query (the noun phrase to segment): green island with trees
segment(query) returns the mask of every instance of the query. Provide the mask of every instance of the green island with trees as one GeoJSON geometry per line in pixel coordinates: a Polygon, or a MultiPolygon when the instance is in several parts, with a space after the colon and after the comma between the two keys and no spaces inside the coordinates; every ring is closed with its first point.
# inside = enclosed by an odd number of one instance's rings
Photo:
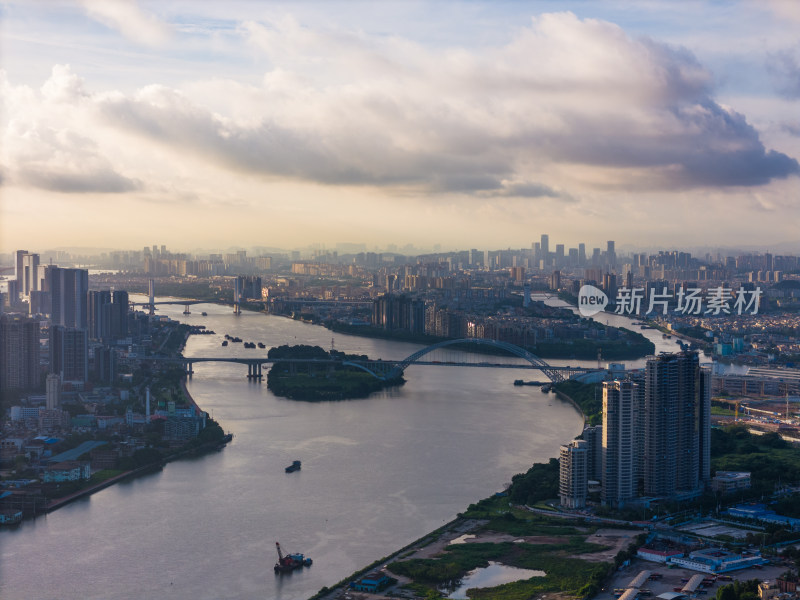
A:
{"type": "Polygon", "coordinates": [[[302,345],[289,346],[284,345],[269,349],[268,355],[269,359],[294,359],[317,360],[321,363],[274,362],[267,375],[268,389],[276,395],[295,400],[318,401],[364,398],[379,390],[400,385],[406,381],[401,376],[385,380],[379,379],[357,367],[342,364],[343,361],[370,360],[366,355],[353,355],[333,350],[329,352],[318,346],[302,345]]]}

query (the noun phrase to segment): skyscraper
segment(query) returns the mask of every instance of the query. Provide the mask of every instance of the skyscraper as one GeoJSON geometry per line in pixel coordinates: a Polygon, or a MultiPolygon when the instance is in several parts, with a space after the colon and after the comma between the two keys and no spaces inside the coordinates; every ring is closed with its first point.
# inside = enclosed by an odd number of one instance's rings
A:
{"type": "Polygon", "coordinates": [[[602,444],[603,440],[602,433],[603,429],[601,425],[585,427],[582,436],[587,443],[587,476],[589,480],[602,481],[602,444]]]}
{"type": "Polygon", "coordinates": [[[130,309],[128,292],[124,290],[118,290],[113,292],[112,297],[112,301],[111,334],[113,339],[125,338],[128,334],[128,314],[130,309]]]}
{"type": "Polygon", "coordinates": [[[88,334],[86,329],[82,329],[52,325],[50,329],[49,351],[50,363],[50,372],[60,376],[62,381],[71,381],[86,382],[88,378],[88,334]]]}
{"type": "Polygon", "coordinates": [[[698,398],[700,402],[700,406],[698,411],[699,421],[699,477],[701,482],[704,486],[709,484],[711,477],[710,471],[711,455],[711,400],[712,374],[710,368],[699,368],[699,383],[698,398]]]}
{"type": "MultiPolygon", "coordinates": [[[[15,253],[15,273],[17,294],[21,294],[24,287],[24,268],[23,264],[24,258],[29,252],[26,250],[17,250],[15,253]]],[[[17,298],[12,298],[12,304],[16,303],[17,298]]]]}
{"type": "Polygon", "coordinates": [[[60,408],[60,402],[61,380],[59,376],[53,373],[47,375],[46,380],[46,408],[49,410],[54,410],[60,408]]]}
{"type": "Polygon", "coordinates": [[[541,253],[541,258],[547,261],[549,258],[549,234],[542,234],[541,237],[540,249],[541,253]]]}
{"type": "Polygon", "coordinates": [[[603,467],[602,482],[602,503],[618,507],[635,498],[637,494],[635,474],[634,419],[634,405],[637,385],[630,380],[603,382],[603,398],[602,463],[603,467]]]}
{"type": "Polygon", "coordinates": [[[39,262],[39,254],[26,253],[22,258],[22,264],[23,274],[21,293],[28,299],[32,292],[39,290],[38,280],[39,262]]]}
{"type": "Polygon", "coordinates": [[[616,261],[615,242],[608,240],[607,243],[607,249],[606,254],[607,264],[613,269],[616,265],[616,261]]]}
{"type": "Polygon", "coordinates": [[[669,497],[681,492],[693,492],[699,489],[701,483],[708,480],[710,473],[710,378],[706,370],[700,370],[698,352],[682,352],[674,354],[663,354],[648,359],[645,378],[644,452],[643,461],[644,491],[646,495],[669,497]]]}
{"type": "Polygon", "coordinates": [[[94,291],[88,292],[87,305],[87,313],[88,335],[90,340],[100,340],[109,338],[111,329],[111,292],[106,290],[94,291]]]}
{"type": "Polygon", "coordinates": [[[587,464],[588,453],[587,442],[583,440],[574,440],[568,445],[560,447],[560,460],[559,496],[561,505],[568,508],[581,508],[585,506],[588,489],[587,464]]]}
{"type": "Polygon", "coordinates": [[[56,266],[49,266],[46,271],[46,284],[51,294],[52,308],[51,322],[55,325],[60,325],[66,327],[87,328],[88,271],[84,269],[61,268],[56,266]]]}
{"type": "Polygon", "coordinates": [[[0,389],[5,391],[15,389],[23,390],[37,388],[41,383],[39,364],[39,324],[37,320],[24,317],[9,315],[0,315],[0,389]]]}
{"type": "Polygon", "coordinates": [[[556,244],[555,251],[555,265],[558,269],[564,265],[565,257],[565,248],[564,244],[556,244]]]}

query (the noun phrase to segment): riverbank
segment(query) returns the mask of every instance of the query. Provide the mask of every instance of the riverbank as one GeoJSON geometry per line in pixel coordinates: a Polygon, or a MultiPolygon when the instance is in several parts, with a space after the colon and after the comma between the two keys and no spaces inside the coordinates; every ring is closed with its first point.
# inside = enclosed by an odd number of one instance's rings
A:
{"type": "Polygon", "coordinates": [[[75,492],[61,498],[55,499],[48,503],[45,510],[49,513],[70,503],[81,498],[91,495],[119,482],[147,473],[162,469],[162,464],[152,464],[127,471],[98,483],[75,492]]]}
{"type": "MultiPolygon", "coordinates": [[[[399,582],[381,591],[380,596],[414,598],[444,598],[433,595],[438,587],[429,585],[437,579],[431,575],[439,566],[440,558],[447,558],[447,570],[452,569],[453,551],[467,553],[459,559],[461,566],[457,579],[473,568],[481,568],[496,560],[512,566],[545,570],[545,575],[529,586],[531,594],[551,591],[554,599],[566,600],[573,597],[566,592],[588,592],[600,589],[604,580],[613,570],[602,553],[610,548],[593,542],[592,536],[598,527],[585,525],[574,518],[554,511],[552,515],[545,515],[514,504],[510,494],[515,486],[522,486],[524,479],[536,480],[533,485],[539,490],[543,470],[553,471],[553,463],[558,464],[554,457],[547,463],[534,463],[527,473],[514,475],[511,488],[505,492],[494,494],[471,505],[454,519],[388,555],[372,562],[330,587],[324,587],[308,600],[341,600],[350,589],[350,585],[375,569],[399,582]],[[423,584],[407,574],[418,568],[425,575],[423,584]],[[570,526],[573,522],[580,527],[564,528],[565,519],[570,526]],[[520,558],[520,549],[529,552],[520,558]],[[471,549],[480,549],[476,555],[471,549]]],[[[571,404],[588,424],[592,416],[585,414],[580,403],[563,391],[556,397],[571,404]]],[[[518,598],[518,589],[499,593],[476,596],[489,599],[518,598]]],[[[442,574],[439,584],[452,580],[455,574],[448,572],[442,574]]],[[[616,553],[615,566],[631,549],[625,544],[627,550],[616,553]]],[[[513,588],[523,587],[525,583],[509,584],[513,588]]],[[[557,492],[557,477],[556,490],[547,490],[553,497],[557,492]]]]}
{"type": "MultiPolygon", "coordinates": [[[[625,360],[638,359],[653,354],[655,350],[654,345],[638,332],[622,328],[614,328],[629,336],[630,340],[609,340],[599,341],[587,339],[580,339],[565,341],[543,342],[524,348],[541,359],[553,359],[596,360],[599,351],[606,360],[625,360]]],[[[458,338],[432,336],[420,334],[416,335],[403,332],[387,331],[366,325],[348,325],[334,322],[317,323],[332,331],[363,337],[430,345],[451,341],[458,338]]],[[[481,347],[452,345],[451,349],[488,354],[507,354],[507,352],[489,347],[481,347]]]]}
{"type": "MultiPolygon", "coordinates": [[[[104,458],[104,467],[95,467],[87,478],[51,481],[45,482],[43,477],[33,472],[27,476],[33,483],[18,492],[29,497],[35,497],[35,501],[16,500],[13,495],[17,490],[11,490],[12,498],[9,502],[9,510],[22,509],[24,517],[19,522],[34,518],[43,513],[50,513],[79,499],[84,498],[116,484],[160,469],[169,462],[188,456],[194,456],[221,449],[232,440],[232,434],[226,435],[213,420],[209,421],[188,390],[185,375],[179,380],[174,382],[171,397],[178,397],[178,389],[183,401],[179,403],[189,406],[205,426],[197,437],[179,442],[172,440],[162,440],[160,430],[149,423],[142,425],[140,430],[128,432],[148,439],[147,448],[138,441],[135,452],[121,453],[117,451],[113,464],[104,458]]],[[[171,355],[180,356],[192,331],[179,324],[171,330],[160,346],[164,347],[168,343],[172,346],[171,355]]],[[[80,443],[100,440],[107,445],[111,438],[100,431],[86,433],[70,434],[79,439],[71,442],[70,449],[80,443]]],[[[156,375],[144,376],[143,387],[165,383],[156,375]]],[[[89,462],[89,450],[74,459],[86,467],[89,462]]],[[[49,468],[45,461],[40,468],[49,468]]],[[[93,467],[95,462],[92,454],[93,467]]]]}

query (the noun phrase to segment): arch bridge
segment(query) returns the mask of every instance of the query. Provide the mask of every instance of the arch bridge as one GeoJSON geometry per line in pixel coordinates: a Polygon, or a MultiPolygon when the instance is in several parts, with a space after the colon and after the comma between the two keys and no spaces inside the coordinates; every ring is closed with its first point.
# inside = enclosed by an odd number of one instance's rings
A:
{"type": "Polygon", "coordinates": [[[551,365],[532,353],[511,343],[482,338],[463,338],[465,339],[448,340],[431,345],[416,352],[401,360],[371,360],[365,361],[332,359],[305,359],[254,357],[196,357],[156,358],[149,359],[163,363],[180,364],[188,375],[194,374],[194,364],[205,362],[223,362],[245,364],[248,368],[248,379],[261,380],[263,365],[277,363],[293,365],[303,364],[331,368],[337,365],[354,367],[382,380],[389,380],[402,376],[406,368],[414,364],[422,366],[457,366],[491,368],[532,369],[539,370],[555,384],[579,374],[599,370],[580,367],[560,367],[551,365]],[[502,350],[525,360],[529,364],[455,361],[438,361],[425,360],[426,355],[443,348],[458,345],[486,346],[502,350]]]}

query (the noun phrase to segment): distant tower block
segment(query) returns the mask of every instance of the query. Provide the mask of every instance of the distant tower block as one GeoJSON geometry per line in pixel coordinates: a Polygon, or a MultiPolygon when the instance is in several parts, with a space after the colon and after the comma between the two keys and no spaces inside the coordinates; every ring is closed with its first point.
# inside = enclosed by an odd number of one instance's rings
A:
{"type": "Polygon", "coordinates": [[[58,409],[60,405],[60,393],[61,383],[59,374],[47,374],[46,383],[46,406],[48,410],[58,409]]]}
{"type": "Polygon", "coordinates": [[[240,314],[241,288],[241,280],[238,276],[234,280],[234,295],[233,299],[234,305],[234,314],[240,314]]]}
{"type": "Polygon", "coordinates": [[[146,389],[146,423],[149,423],[150,421],[151,406],[150,401],[151,401],[150,394],[150,389],[148,386],[146,389]]]}
{"type": "Polygon", "coordinates": [[[149,288],[149,314],[154,316],[155,308],[155,292],[154,279],[150,278],[148,282],[149,288]]]}

